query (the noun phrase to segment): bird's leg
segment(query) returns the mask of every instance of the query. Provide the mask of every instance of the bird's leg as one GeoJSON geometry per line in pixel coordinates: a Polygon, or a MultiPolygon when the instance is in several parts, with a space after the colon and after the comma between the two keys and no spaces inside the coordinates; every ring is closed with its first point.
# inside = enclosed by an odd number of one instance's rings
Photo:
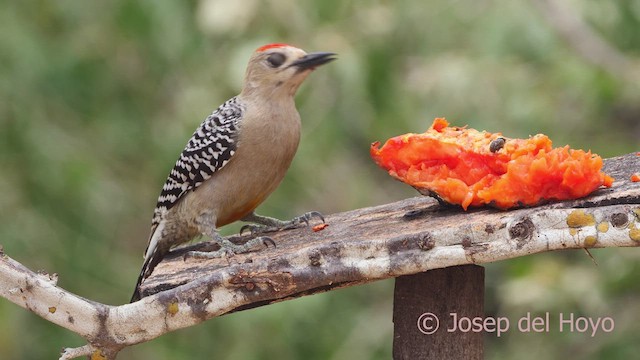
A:
{"type": "Polygon", "coordinates": [[[324,224],[325,220],[324,217],[320,212],[314,211],[310,211],[294,218],[288,221],[284,221],[274,218],[258,215],[254,211],[240,220],[253,223],[245,225],[240,229],[240,234],[242,234],[244,230],[250,230],[251,234],[256,234],[279,231],[279,230],[296,228],[303,224],[308,226],[310,221],[315,217],[320,219],[324,224]]]}
{"type": "Polygon", "coordinates": [[[203,251],[192,251],[188,253],[188,256],[198,258],[205,258],[209,259],[214,258],[218,258],[230,256],[241,253],[247,252],[257,245],[260,244],[266,247],[270,244],[275,247],[275,243],[271,238],[263,236],[257,237],[246,242],[246,243],[240,245],[232,242],[226,238],[220,235],[215,225],[215,222],[210,215],[202,215],[197,220],[197,225],[203,234],[208,236],[220,246],[219,250],[209,252],[203,251]]]}

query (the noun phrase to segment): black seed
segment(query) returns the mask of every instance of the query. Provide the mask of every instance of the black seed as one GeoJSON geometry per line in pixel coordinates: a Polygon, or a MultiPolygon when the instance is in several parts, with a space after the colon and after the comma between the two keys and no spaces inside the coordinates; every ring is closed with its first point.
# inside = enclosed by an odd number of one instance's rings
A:
{"type": "Polygon", "coordinates": [[[490,150],[493,154],[503,148],[506,142],[506,139],[502,137],[500,137],[490,142],[490,150]]]}

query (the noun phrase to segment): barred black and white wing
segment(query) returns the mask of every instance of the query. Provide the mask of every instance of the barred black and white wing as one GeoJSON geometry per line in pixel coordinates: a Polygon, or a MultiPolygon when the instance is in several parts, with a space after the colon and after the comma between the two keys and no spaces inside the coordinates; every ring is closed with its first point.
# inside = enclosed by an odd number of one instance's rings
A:
{"type": "Polygon", "coordinates": [[[194,190],[215,173],[224,167],[232,158],[236,150],[239,126],[245,109],[235,96],[223,104],[204,120],[191,137],[169,175],[163,187],[154,212],[149,242],[144,256],[145,260],[137,282],[132,302],[140,298],[139,287],[143,279],[149,276],[155,267],[162,259],[167,249],[159,249],[158,243],[161,239],[164,225],[163,219],[167,211],[177,204],[188,192],[194,190]]]}
{"type": "Polygon", "coordinates": [[[164,185],[156,206],[152,223],[152,228],[156,227],[160,222],[164,213],[173,207],[187,193],[200,185],[229,162],[236,150],[238,128],[244,109],[235,96],[223,104],[204,120],[194,133],[170,173],[164,185]]]}

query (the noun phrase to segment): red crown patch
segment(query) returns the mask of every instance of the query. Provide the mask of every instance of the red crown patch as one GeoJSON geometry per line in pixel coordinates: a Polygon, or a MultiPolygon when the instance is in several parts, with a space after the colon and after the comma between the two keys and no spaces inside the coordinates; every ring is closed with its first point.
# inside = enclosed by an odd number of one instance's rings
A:
{"type": "Polygon", "coordinates": [[[262,52],[268,50],[268,49],[285,47],[290,46],[290,45],[282,43],[271,43],[273,44],[268,44],[260,47],[255,51],[260,52],[262,52]]]}

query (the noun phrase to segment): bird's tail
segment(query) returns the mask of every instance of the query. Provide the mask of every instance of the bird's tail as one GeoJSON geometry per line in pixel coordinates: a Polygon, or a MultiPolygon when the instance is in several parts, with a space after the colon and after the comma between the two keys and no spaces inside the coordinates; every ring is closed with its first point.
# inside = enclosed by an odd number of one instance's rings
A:
{"type": "Polygon", "coordinates": [[[141,272],[139,276],[135,287],[134,292],[130,300],[130,304],[131,303],[135,302],[141,299],[140,285],[145,278],[145,275],[147,266],[147,262],[145,261],[141,272]]]}
{"type": "Polygon", "coordinates": [[[144,262],[140,273],[132,296],[130,302],[132,303],[141,299],[140,286],[143,280],[147,278],[152,273],[154,269],[162,260],[166,252],[163,247],[159,243],[160,238],[164,225],[162,221],[158,226],[153,229],[148,246],[145,252],[144,262]]]}

